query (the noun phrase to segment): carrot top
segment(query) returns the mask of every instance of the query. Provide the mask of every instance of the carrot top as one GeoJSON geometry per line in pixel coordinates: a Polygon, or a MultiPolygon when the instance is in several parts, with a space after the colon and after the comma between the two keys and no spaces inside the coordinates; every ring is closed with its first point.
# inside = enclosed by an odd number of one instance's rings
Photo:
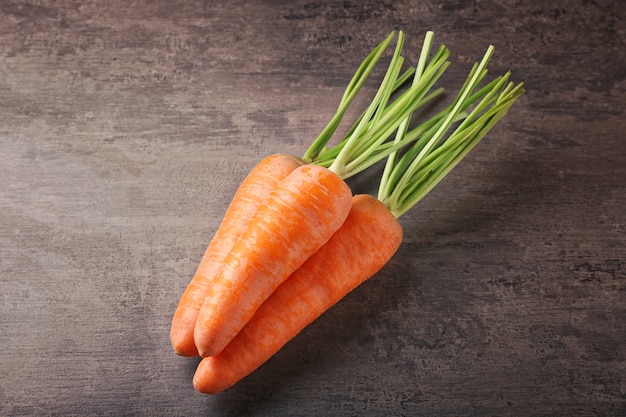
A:
{"type": "Polygon", "coordinates": [[[372,101],[354,123],[344,138],[331,148],[327,146],[340,124],[349,106],[395,37],[394,31],[372,50],[359,67],[345,91],[335,114],[303,156],[304,161],[326,167],[345,180],[387,157],[377,197],[398,218],[410,209],[441,181],[493,127],[524,92],[523,85],[509,82],[510,72],[496,78],[479,89],[479,86],[487,74],[487,66],[494,52],[494,46],[489,46],[480,62],[475,63],[452,103],[425,121],[411,127],[413,112],[444,92],[442,87],[431,90],[450,64],[447,60],[451,52],[443,45],[432,53],[434,33],[430,31],[426,33],[417,65],[402,72],[404,33],[400,31],[386,72],[372,101]],[[405,86],[412,77],[411,86],[405,86]]]}
{"type": "Polygon", "coordinates": [[[339,126],[346,111],[359,90],[395,36],[393,32],[370,53],[359,67],[345,91],[336,113],[304,155],[303,159],[307,162],[327,167],[344,179],[353,176],[416,139],[410,137],[402,138],[394,143],[388,140],[396,130],[414,111],[442,93],[443,89],[439,88],[431,92],[432,87],[450,64],[446,60],[450,53],[442,44],[430,60],[428,58],[432,45],[433,32],[428,32],[425,38],[419,65],[420,76],[415,78],[412,86],[401,91],[406,83],[416,71],[413,67],[401,73],[404,58],[401,54],[404,44],[404,32],[399,32],[397,42],[387,70],[376,94],[366,109],[354,123],[343,140],[330,149],[326,146],[339,126]]]}
{"type": "MultiPolygon", "coordinates": [[[[509,82],[510,72],[496,78],[478,90],[478,86],[487,73],[486,67],[494,51],[494,46],[489,46],[482,60],[474,65],[453,102],[441,111],[412,130],[407,132],[404,124],[398,129],[394,143],[413,142],[402,155],[396,150],[388,156],[377,196],[397,218],[401,216],[418,202],[442,180],[494,126],[507,112],[512,105],[524,92],[522,83],[516,84],[509,82]]],[[[421,76],[417,71],[415,77],[421,76]]]]}

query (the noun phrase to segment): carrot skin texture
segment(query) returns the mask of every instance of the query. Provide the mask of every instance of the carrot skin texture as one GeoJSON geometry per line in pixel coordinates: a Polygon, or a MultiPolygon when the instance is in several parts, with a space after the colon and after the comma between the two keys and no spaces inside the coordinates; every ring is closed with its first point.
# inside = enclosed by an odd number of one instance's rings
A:
{"type": "Polygon", "coordinates": [[[171,342],[175,352],[182,356],[194,356],[198,355],[193,335],[196,319],[212,280],[219,269],[224,259],[248,224],[262,202],[278,184],[296,168],[304,164],[303,160],[294,156],[286,154],[273,154],[262,159],[250,172],[240,185],[232,200],[193,277],[182,296],[172,319],[170,335],[171,342]]]}
{"type": "Polygon", "coordinates": [[[330,239],[347,217],[351,207],[352,195],[349,187],[341,178],[326,168],[311,164],[298,167],[277,186],[263,203],[224,261],[210,289],[198,315],[194,332],[195,343],[201,356],[211,356],[219,353],[250,319],[261,304],[271,295],[273,291],[325,243],[330,239]]]}
{"type": "Polygon", "coordinates": [[[203,358],[196,371],[193,380],[194,387],[202,393],[216,394],[230,387],[262,365],[303,329],[351,291],[378,271],[389,261],[401,244],[403,232],[401,226],[396,219],[380,201],[368,195],[358,195],[353,198],[352,208],[345,222],[333,237],[272,293],[242,330],[237,335],[218,355],[203,358]]]}

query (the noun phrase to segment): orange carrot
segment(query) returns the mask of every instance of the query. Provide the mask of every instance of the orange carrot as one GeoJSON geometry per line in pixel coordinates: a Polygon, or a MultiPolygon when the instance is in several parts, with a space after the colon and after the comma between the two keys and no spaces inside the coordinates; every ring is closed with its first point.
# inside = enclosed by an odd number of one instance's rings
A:
{"type": "MultiPolygon", "coordinates": [[[[357,286],[384,266],[397,250],[402,240],[402,229],[397,219],[413,206],[444,178],[504,115],[515,101],[524,91],[521,85],[507,84],[509,74],[497,78],[475,94],[472,93],[486,73],[485,67],[494,48],[490,47],[480,64],[474,67],[454,103],[441,114],[434,117],[417,130],[423,135],[400,157],[394,154],[389,157],[381,182],[377,199],[363,195],[354,197],[348,218],[329,240],[271,294],[241,330],[219,354],[203,358],[193,378],[194,387],[201,392],[214,394],[228,388],[260,366],[305,327],[357,286]],[[444,137],[460,116],[461,121],[448,138],[444,137]],[[478,101],[476,107],[467,114],[469,106],[478,101]]],[[[413,134],[400,127],[399,136],[413,134]]]]}
{"type": "Polygon", "coordinates": [[[221,266],[224,259],[230,251],[261,203],[277,185],[281,181],[296,168],[305,162],[299,158],[285,154],[274,154],[264,158],[254,167],[238,188],[226,212],[197,269],[193,278],[182,295],[172,320],[170,335],[172,345],[176,353],[183,356],[199,355],[194,342],[193,332],[197,316],[213,278],[221,266]]]}
{"type": "Polygon", "coordinates": [[[235,338],[218,355],[204,358],[199,365],[193,380],[195,388],[201,392],[215,394],[231,386],[260,366],[300,331],[362,282],[373,275],[386,264],[399,247],[402,239],[402,228],[396,219],[380,201],[368,195],[353,196],[350,212],[345,222],[332,238],[313,255],[281,285],[272,294],[235,338]]]}
{"type": "Polygon", "coordinates": [[[262,204],[223,262],[208,291],[197,318],[194,333],[195,343],[201,356],[216,355],[241,329],[267,297],[313,253],[317,251],[335,232],[342,224],[350,211],[351,191],[344,181],[330,170],[316,165],[309,164],[298,167],[279,183],[262,204]]]}

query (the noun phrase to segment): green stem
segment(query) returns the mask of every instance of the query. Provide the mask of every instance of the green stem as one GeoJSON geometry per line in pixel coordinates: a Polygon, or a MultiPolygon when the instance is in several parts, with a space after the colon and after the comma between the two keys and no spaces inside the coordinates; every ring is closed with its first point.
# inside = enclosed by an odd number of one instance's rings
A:
{"type": "Polygon", "coordinates": [[[452,103],[430,118],[413,129],[409,128],[414,112],[443,93],[442,87],[431,91],[437,81],[449,66],[448,58],[450,53],[443,45],[430,57],[434,34],[427,31],[417,65],[400,74],[404,59],[401,54],[404,43],[404,32],[399,32],[397,42],[388,67],[375,96],[338,144],[328,149],[327,144],[336,131],[354,98],[396,34],[391,34],[370,53],[359,67],[343,95],[336,113],[304,155],[305,161],[327,167],[345,180],[387,157],[378,193],[378,197],[396,217],[402,216],[444,178],[505,114],[515,101],[524,91],[521,84],[508,83],[509,73],[495,79],[478,90],[478,86],[487,74],[487,65],[494,51],[493,45],[489,47],[480,62],[474,65],[452,103]],[[402,90],[403,86],[413,76],[410,88],[402,90]]]}
{"type": "MultiPolygon", "coordinates": [[[[403,93],[388,106],[387,102],[391,95],[390,87],[399,70],[402,60],[399,54],[400,48],[396,49],[387,73],[376,96],[372,102],[360,125],[352,132],[345,142],[341,142],[341,148],[329,168],[342,178],[346,178],[355,174],[372,165],[374,159],[378,160],[382,159],[399,147],[391,148],[385,146],[381,154],[381,147],[385,142],[402,123],[408,123],[412,113],[435,96],[427,94],[448,66],[447,58],[450,52],[442,46],[439,51],[427,65],[423,59],[420,68],[421,76],[414,81],[414,85],[403,93]]],[[[431,35],[426,38],[426,44],[424,48],[428,51],[429,45],[432,41],[431,35]]],[[[442,90],[437,90],[435,95],[440,94],[442,90]]]]}
{"type": "Polygon", "coordinates": [[[395,32],[393,32],[375,48],[370,53],[360,65],[345,91],[335,114],[320,134],[305,153],[303,157],[304,161],[310,161],[318,155],[330,139],[338,127],[346,111],[353,100],[378,61],[392,40],[395,36],[395,32]]]}
{"type": "Polygon", "coordinates": [[[416,189],[412,195],[406,199],[406,204],[399,210],[392,211],[398,219],[425,196],[466,156],[500,119],[506,115],[516,98],[524,92],[520,89],[515,97],[498,104],[497,110],[484,115],[475,122],[476,124],[467,135],[463,146],[458,146],[446,154],[442,155],[436,169],[433,169],[431,173],[425,178],[420,187],[416,189]]]}
{"type": "MultiPolygon", "coordinates": [[[[367,111],[364,111],[356,121],[347,133],[345,138],[337,145],[330,149],[325,147],[318,154],[315,158],[308,162],[327,167],[330,166],[348,140],[354,133],[357,127],[365,117],[367,111]]],[[[413,75],[415,69],[411,68],[404,72],[402,76],[398,78],[393,88],[393,94],[397,93],[405,82],[413,75]]],[[[369,121],[366,129],[370,131],[372,121],[369,121]]]]}
{"type": "Polygon", "coordinates": [[[507,84],[510,73],[495,79],[476,92],[473,92],[487,73],[486,67],[493,53],[493,47],[490,45],[480,63],[474,65],[453,103],[437,114],[410,132],[399,131],[396,140],[409,140],[414,142],[400,159],[397,154],[389,158],[385,168],[386,172],[381,181],[378,198],[385,204],[396,217],[400,217],[412,207],[444,178],[507,112],[518,97],[524,93],[522,85],[507,84]],[[450,129],[453,124],[460,122],[446,140],[444,136],[450,129]],[[469,107],[476,103],[475,107],[468,113],[469,107]]]}
{"type": "MultiPolygon", "coordinates": [[[[423,74],[430,51],[432,46],[434,35],[432,31],[426,33],[425,38],[416,69],[413,80],[413,87],[417,84],[423,74]]],[[[387,178],[388,179],[392,172],[398,156],[398,151],[394,151],[389,155],[383,171],[379,192],[379,198],[386,198],[390,191],[390,187],[384,187],[384,184],[388,184],[387,178]]],[[[406,135],[411,117],[410,114],[400,125],[393,143],[399,143],[406,135]]]]}
{"type": "Polygon", "coordinates": [[[332,171],[340,175],[343,166],[345,166],[357,147],[361,145],[360,137],[365,127],[370,119],[375,124],[380,116],[380,109],[384,107],[391,93],[390,89],[394,84],[400,70],[403,60],[400,54],[402,50],[404,38],[402,31],[399,36],[391,62],[379,89],[377,93],[367,109],[364,117],[349,138],[329,168],[332,171]],[[376,113],[377,117],[374,117],[374,111],[378,110],[376,113]]]}

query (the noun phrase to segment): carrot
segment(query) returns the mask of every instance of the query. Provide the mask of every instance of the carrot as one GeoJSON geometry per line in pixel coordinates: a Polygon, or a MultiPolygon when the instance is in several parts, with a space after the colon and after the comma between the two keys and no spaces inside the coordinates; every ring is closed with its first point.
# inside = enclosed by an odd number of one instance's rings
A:
{"type": "MultiPolygon", "coordinates": [[[[194,341],[194,331],[198,314],[219,269],[225,258],[248,225],[261,203],[277,185],[293,170],[304,162],[298,158],[283,154],[277,154],[265,158],[253,169],[237,191],[220,226],[209,245],[192,280],[184,292],[173,316],[170,333],[170,337],[175,353],[184,356],[198,355],[198,350],[194,341]]],[[[335,115],[304,155],[308,162],[323,166],[329,166],[343,147],[341,143],[333,148],[330,155],[325,146],[338,127],[344,114],[394,36],[393,32],[369,54],[358,69],[345,91],[335,115]]],[[[384,124],[374,118],[370,109],[377,108],[379,112],[386,108],[386,101],[391,92],[397,91],[412,74],[414,69],[409,69],[402,76],[387,77],[369,108],[358,120],[358,129],[354,128],[350,130],[349,137],[360,140],[365,136],[375,148],[370,153],[377,153],[374,158],[353,168],[351,172],[344,172],[341,177],[345,179],[364,169],[375,160],[379,160],[389,153],[392,149],[378,149],[371,137],[379,134],[398,120],[386,120],[384,124]]],[[[404,93],[393,109],[398,116],[404,115],[429,101],[440,93],[440,89],[426,97],[426,93],[441,74],[441,70],[433,72],[429,80],[420,87],[404,93]]],[[[398,55],[404,34],[400,33],[395,59],[392,60],[388,74],[396,75],[401,59],[398,55]]],[[[442,67],[441,57],[436,68],[442,67]]]]}
{"type": "Polygon", "coordinates": [[[198,313],[206,295],[212,279],[221,266],[224,259],[230,251],[261,203],[277,185],[281,181],[296,168],[305,163],[301,159],[285,154],[273,154],[262,159],[251,171],[238,188],[225,214],[198,267],[192,280],[183,293],[173,317],[171,327],[170,336],[173,347],[176,353],[183,356],[199,355],[194,340],[193,331],[198,313]]]}
{"type": "Polygon", "coordinates": [[[365,195],[358,195],[353,198],[350,213],[342,226],[324,246],[313,255],[281,285],[273,293],[231,343],[218,355],[204,358],[199,365],[193,380],[195,388],[201,392],[215,394],[231,386],[258,367],[301,330],[318,317],[320,311],[324,311],[337,302],[346,294],[385,265],[401,244],[402,236],[402,227],[386,207],[375,198],[365,195]]]}
{"type": "Polygon", "coordinates": [[[275,290],[232,341],[218,355],[203,358],[194,374],[193,385],[200,392],[214,394],[230,387],[260,366],[309,324],[356,287],[373,275],[387,263],[399,247],[402,239],[402,229],[397,219],[422,198],[463,158],[506,113],[515,100],[524,92],[521,85],[507,84],[509,74],[497,78],[476,93],[472,93],[486,73],[485,68],[493,50],[491,46],[481,62],[474,67],[454,102],[443,111],[412,131],[408,131],[406,125],[399,126],[397,141],[401,141],[404,136],[420,135],[404,155],[391,154],[388,158],[377,198],[361,195],[353,197],[351,210],[346,220],[331,239],[275,290]],[[461,122],[446,139],[444,135],[451,130],[454,121],[461,122]],[[469,106],[477,102],[475,108],[467,113],[469,106]]]}
{"type": "Polygon", "coordinates": [[[328,169],[314,165],[304,165],[295,170],[272,191],[224,261],[209,290],[197,318],[194,333],[195,343],[201,356],[217,354],[239,331],[265,299],[274,291],[276,287],[324,244],[342,224],[350,211],[351,191],[344,181],[328,169]]]}

